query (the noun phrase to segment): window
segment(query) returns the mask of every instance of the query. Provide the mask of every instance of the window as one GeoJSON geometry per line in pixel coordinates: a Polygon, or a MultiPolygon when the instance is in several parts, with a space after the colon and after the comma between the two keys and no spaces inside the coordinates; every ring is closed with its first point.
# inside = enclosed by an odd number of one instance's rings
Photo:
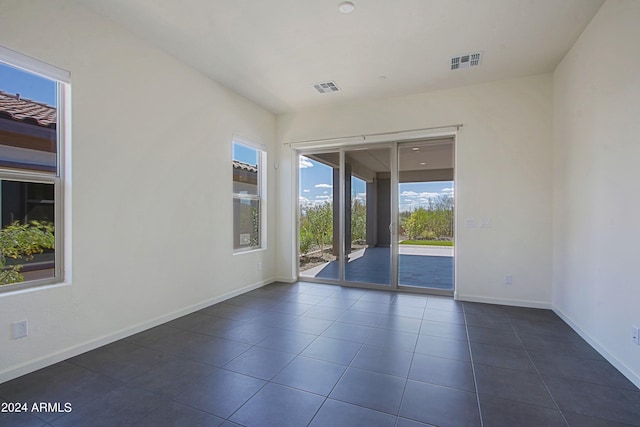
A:
{"type": "Polygon", "coordinates": [[[0,293],[37,285],[55,283],[63,280],[62,239],[63,207],[63,179],[65,99],[68,92],[69,73],[0,46],[0,293]]]}
{"type": "Polygon", "coordinates": [[[265,164],[266,152],[247,141],[240,141],[236,138],[233,142],[233,222],[233,245],[235,252],[250,250],[264,247],[263,231],[265,204],[264,178],[265,174],[263,166],[265,164]]]}

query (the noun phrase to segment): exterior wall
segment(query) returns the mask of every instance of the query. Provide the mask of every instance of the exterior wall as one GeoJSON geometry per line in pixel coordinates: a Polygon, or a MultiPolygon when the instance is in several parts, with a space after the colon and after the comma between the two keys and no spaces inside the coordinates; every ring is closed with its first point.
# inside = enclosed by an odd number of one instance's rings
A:
{"type": "Polygon", "coordinates": [[[610,0],[605,3],[554,73],[554,155],[555,159],[553,303],[557,311],[637,385],[640,386],[640,347],[631,343],[631,326],[640,327],[640,287],[638,283],[638,253],[640,205],[638,194],[640,146],[638,139],[640,132],[640,82],[640,57],[636,54],[640,37],[640,2],[629,0],[610,0]]]}
{"type": "Polygon", "coordinates": [[[60,0],[12,0],[0,2],[0,40],[4,46],[70,71],[72,82],[72,179],[67,184],[68,221],[66,226],[73,238],[66,242],[72,269],[67,284],[0,295],[0,329],[8,332],[11,321],[29,320],[29,337],[12,341],[7,333],[0,334],[0,382],[181,315],[234,294],[271,281],[275,275],[275,168],[268,168],[268,206],[267,249],[234,255],[232,237],[232,138],[236,134],[265,145],[269,162],[275,160],[275,116],[214,82],[77,3],[60,0]]]}
{"type": "Polygon", "coordinates": [[[456,204],[457,208],[456,257],[457,297],[461,299],[544,307],[551,307],[552,228],[552,75],[547,74],[530,77],[376,101],[370,101],[278,116],[279,172],[278,265],[280,278],[295,279],[295,202],[298,198],[295,182],[296,162],[294,150],[283,144],[289,142],[413,129],[463,123],[456,139],[456,204]],[[491,228],[465,228],[466,219],[490,220],[491,228]],[[513,274],[513,286],[504,286],[504,274],[513,274]]]}
{"type": "Polygon", "coordinates": [[[56,130],[55,125],[46,127],[31,123],[2,117],[2,113],[0,112],[0,160],[0,166],[5,167],[48,172],[56,171],[56,130]]]}

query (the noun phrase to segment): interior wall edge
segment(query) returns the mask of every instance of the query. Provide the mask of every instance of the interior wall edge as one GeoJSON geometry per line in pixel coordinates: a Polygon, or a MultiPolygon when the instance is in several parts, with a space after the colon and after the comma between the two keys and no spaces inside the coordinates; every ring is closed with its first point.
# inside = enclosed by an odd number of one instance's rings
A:
{"type": "Polygon", "coordinates": [[[568,315],[559,308],[554,305],[552,309],[555,313],[601,355],[625,376],[630,381],[640,388],[640,375],[636,374],[633,370],[608,351],[594,338],[585,331],[579,327],[577,323],[568,315]]]}

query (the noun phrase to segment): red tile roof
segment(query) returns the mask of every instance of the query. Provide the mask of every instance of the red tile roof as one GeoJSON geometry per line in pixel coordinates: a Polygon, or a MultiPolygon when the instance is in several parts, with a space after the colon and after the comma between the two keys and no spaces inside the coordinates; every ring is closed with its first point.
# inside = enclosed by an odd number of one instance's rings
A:
{"type": "Polygon", "coordinates": [[[51,125],[55,125],[57,116],[56,112],[56,108],[48,105],[27,99],[22,98],[18,95],[13,95],[0,91],[0,113],[4,113],[10,116],[13,120],[22,121],[28,119],[34,120],[41,126],[47,127],[51,125]]]}
{"type": "Polygon", "coordinates": [[[252,165],[245,163],[239,161],[233,160],[233,165],[234,169],[238,169],[245,170],[256,173],[258,172],[258,169],[256,165],[252,165]]]}

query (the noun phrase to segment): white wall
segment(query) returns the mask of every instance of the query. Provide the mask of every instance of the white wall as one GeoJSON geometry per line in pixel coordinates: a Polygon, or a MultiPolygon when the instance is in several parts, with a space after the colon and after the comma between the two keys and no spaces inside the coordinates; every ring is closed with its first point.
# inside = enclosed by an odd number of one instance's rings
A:
{"type": "Polygon", "coordinates": [[[609,0],[605,3],[554,73],[554,126],[555,158],[553,303],[556,309],[637,385],[640,386],[640,347],[631,344],[631,325],[640,326],[640,284],[638,271],[640,200],[638,186],[640,175],[638,164],[640,157],[640,57],[637,53],[640,39],[640,1],[609,0]]]}
{"type": "MultiPolygon", "coordinates": [[[[72,283],[65,286],[42,288],[25,292],[0,294],[0,382],[167,319],[247,288],[272,281],[275,275],[275,203],[270,203],[268,231],[269,250],[234,256],[232,251],[231,140],[233,133],[266,145],[271,166],[275,158],[275,116],[228,90],[97,15],[70,1],[14,0],[0,2],[0,44],[72,72],[72,224],[72,283]],[[29,319],[29,337],[18,340],[10,340],[10,321],[29,319]],[[257,271],[257,261],[263,262],[263,271],[257,271]]],[[[269,194],[275,201],[275,168],[269,167],[269,194]]]]}
{"type": "Polygon", "coordinates": [[[282,143],[294,141],[403,130],[460,123],[464,125],[457,135],[457,259],[457,297],[461,299],[546,307],[551,305],[552,242],[552,77],[548,74],[512,80],[402,97],[379,101],[370,101],[326,109],[278,116],[278,138],[280,153],[279,186],[280,190],[279,241],[278,263],[280,276],[292,280],[295,273],[295,247],[291,244],[295,231],[293,201],[298,199],[292,191],[295,166],[292,151],[282,143]],[[463,228],[467,218],[491,220],[492,228],[463,228]],[[505,274],[513,274],[513,286],[502,285],[505,274]]]}

